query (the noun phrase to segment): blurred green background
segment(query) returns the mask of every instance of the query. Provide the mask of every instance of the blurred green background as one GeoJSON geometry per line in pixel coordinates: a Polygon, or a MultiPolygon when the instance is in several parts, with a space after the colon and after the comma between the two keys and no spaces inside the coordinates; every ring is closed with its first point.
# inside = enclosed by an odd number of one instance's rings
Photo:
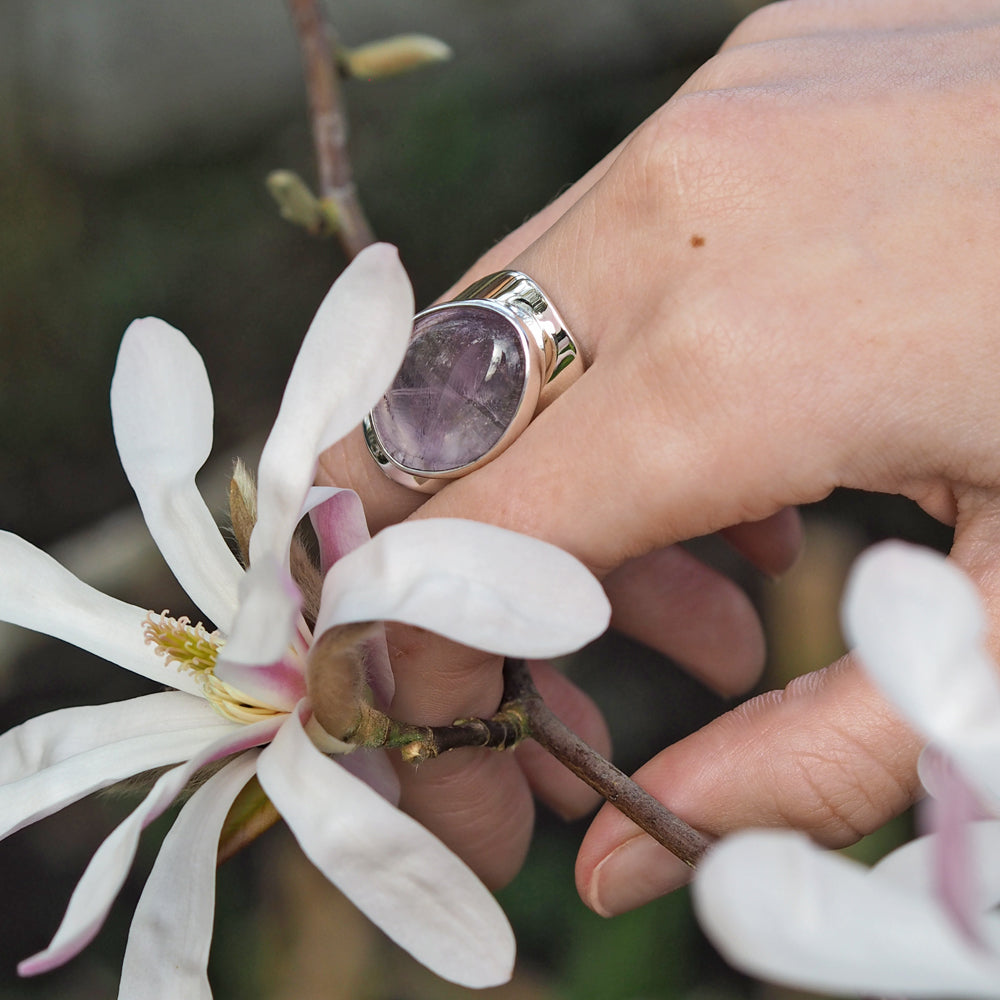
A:
{"type": "MultiPolygon", "coordinates": [[[[56,553],[88,580],[144,606],[184,611],[183,597],[143,538],[112,442],[107,395],[118,342],[131,318],[152,313],[183,329],[205,357],[216,394],[216,455],[252,451],[272,420],[287,371],[310,317],[344,260],[336,245],[312,239],[281,220],[263,185],[268,171],[289,167],[312,182],[314,167],[295,39],[282,0],[6,0],[0,7],[0,525],[56,553]]],[[[362,199],[379,238],[398,244],[422,305],[448,286],[484,250],[555,196],[656,109],[756,3],[751,0],[332,0],[328,11],[346,45],[409,30],[434,33],[454,47],[454,59],[415,75],[346,86],[354,167],[362,199]]],[[[313,872],[280,827],[221,869],[212,976],[216,997],[403,1000],[467,995],[432,978],[383,939],[313,872]]],[[[612,922],[584,909],[573,889],[573,859],[586,824],[565,824],[543,813],[527,868],[502,895],[521,945],[517,977],[497,998],[598,1000],[779,995],[729,971],[699,934],[683,892],[612,922]]],[[[23,983],[14,975],[15,962],[47,944],[85,862],[129,804],[108,797],[88,800],[7,840],[0,849],[0,997],[79,1000],[114,996],[130,913],[168,817],[147,832],[135,871],[98,940],[66,969],[23,983]]],[[[889,534],[945,545],[949,536],[904,502],[839,494],[807,513],[808,554],[780,586],[763,581],[711,546],[707,554],[741,579],[759,603],[772,641],[768,686],[825,663],[841,651],[835,609],[845,569],[860,546],[889,534]]],[[[608,713],[619,765],[627,770],[728,707],[661,658],[610,635],[567,666],[608,713]]],[[[0,724],[5,729],[44,710],[140,694],[145,684],[75,651],[5,627],[0,633],[0,724]]],[[[205,489],[218,495],[211,471],[205,489]]]]}

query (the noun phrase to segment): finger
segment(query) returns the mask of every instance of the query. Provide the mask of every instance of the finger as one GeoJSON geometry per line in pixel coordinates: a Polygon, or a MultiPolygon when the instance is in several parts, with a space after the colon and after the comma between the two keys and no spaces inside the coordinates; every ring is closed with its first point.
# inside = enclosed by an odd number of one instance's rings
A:
{"type": "Polygon", "coordinates": [[[418,516],[465,516],[497,524],[541,538],[573,553],[602,578],[627,560],[684,539],[708,534],[748,519],[762,519],[802,497],[780,491],[784,475],[773,475],[767,466],[748,460],[748,451],[738,428],[727,434],[725,419],[702,413],[697,403],[666,391],[623,395],[622,386],[635,385],[642,377],[643,358],[632,353],[600,360],[529,425],[513,446],[480,470],[447,486],[420,509],[418,516]],[[650,464],[636,446],[633,429],[637,423],[656,428],[656,461],[650,464]],[[732,490],[717,490],[717,469],[728,472],[732,490]],[[719,423],[708,431],[698,425],[706,420],[719,423]],[[702,447],[710,433],[711,449],[702,447]],[[768,483],[767,491],[758,488],[758,482],[768,483]],[[774,482],[776,499],[769,497],[774,482]]]}
{"type": "Polygon", "coordinates": [[[721,534],[732,547],[759,569],[775,578],[791,569],[801,552],[803,540],[803,529],[800,515],[795,508],[784,508],[773,515],[760,521],[743,523],[722,529],[721,534]]]}
{"type": "MultiPolygon", "coordinates": [[[[533,827],[534,807],[528,783],[513,756],[488,750],[461,749],[414,766],[400,762],[397,768],[401,784],[401,806],[463,858],[488,886],[497,889],[510,880],[523,863],[533,827]]],[[[446,725],[461,717],[493,715],[500,702],[502,691],[502,660],[472,648],[445,641],[427,631],[387,622],[386,636],[396,682],[396,692],[389,710],[391,717],[419,724],[446,725]]]]}
{"type": "Polygon", "coordinates": [[[711,569],[683,549],[673,546],[631,560],[605,578],[605,588],[613,607],[611,626],[673,659],[708,686],[726,696],[744,692],[758,680],[764,664],[764,635],[757,615],[747,595],[729,579],[711,569]]]}
{"type": "MultiPolygon", "coordinates": [[[[529,739],[517,747],[516,756],[533,793],[565,820],[576,819],[593,809],[599,800],[597,793],[536,743],[529,739]]],[[[592,700],[578,687],[548,663],[537,661],[529,664],[536,688],[548,707],[568,728],[605,757],[611,757],[611,743],[609,731],[600,711],[592,700]]]]}
{"type": "Polygon", "coordinates": [[[490,889],[497,889],[509,882],[521,867],[527,852],[533,826],[534,806],[528,783],[512,755],[477,749],[459,749],[416,766],[397,764],[402,790],[400,807],[438,837],[467,863],[490,889]]]}
{"type": "MultiPolygon", "coordinates": [[[[695,827],[714,836],[752,826],[788,826],[806,831],[824,845],[842,846],[877,828],[910,804],[918,792],[916,761],[921,742],[886,705],[854,662],[846,658],[832,666],[794,681],[782,692],[773,692],[746,703],[656,756],[634,775],[639,783],[695,827]]],[[[604,806],[582,843],[577,863],[577,885],[583,899],[595,911],[608,916],[629,910],[681,885],[691,871],[612,808],[604,806]]]]}

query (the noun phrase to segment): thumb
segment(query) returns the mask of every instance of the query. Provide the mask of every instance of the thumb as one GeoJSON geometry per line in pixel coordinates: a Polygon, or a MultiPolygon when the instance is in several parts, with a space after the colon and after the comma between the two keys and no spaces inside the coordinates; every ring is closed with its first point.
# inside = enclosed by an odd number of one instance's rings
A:
{"type": "MultiPolygon", "coordinates": [[[[806,831],[826,846],[844,846],[875,829],[909,805],[920,791],[915,762],[923,743],[883,699],[850,655],[824,670],[795,679],[784,691],[765,694],[748,702],[656,756],[635,774],[636,780],[695,827],[716,835],[754,826],[787,826],[806,831]]],[[[610,915],[638,906],[682,884],[690,874],[648,837],[607,806],[594,821],[582,845],[577,864],[577,881],[582,898],[597,912],[610,915]]],[[[977,583],[987,612],[993,659],[1000,657],[1000,501],[995,490],[957,490],[956,534],[950,557],[977,583]]]]}
{"type": "MultiPolygon", "coordinates": [[[[790,827],[806,831],[826,846],[844,846],[872,831],[909,806],[919,790],[915,764],[922,743],[885,702],[849,656],[826,668],[797,678],[782,691],[764,694],[719,717],[707,726],[657,755],[635,774],[636,781],[697,829],[717,836],[748,827],[790,827]]],[[[577,885],[584,902],[601,915],[611,916],[632,909],[686,883],[691,871],[612,808],[606,805],[595,819],[582,844],[577,861],[577,885]]]]}

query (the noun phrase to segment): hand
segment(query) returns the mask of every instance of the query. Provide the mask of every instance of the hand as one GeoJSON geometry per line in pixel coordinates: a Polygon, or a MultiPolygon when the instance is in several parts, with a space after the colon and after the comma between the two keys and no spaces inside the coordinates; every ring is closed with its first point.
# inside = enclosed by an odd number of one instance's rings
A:
{"type": "MultiPolygon", "coordinates": [[[[1000,340],[994,331],[1000,296],[994,272],[1000,244],[996,150],[1000,144],[1000,3],[796,0],[763,8],[740,25],[723,48],[668,103],[558,201],[495,248],[467,277],[514,264],[547,289],[590,359],[588,372],[496,461],[430,499],[415,516],[464,516],[514,527],[562,545],[603,576],[616,607],[615,623],[666,652],[676,651],[707,682],[732,693],[754,680],[762,656],[756,623],[739,593],[669,545],[718,530],[766,570],[781,571],[796,551],[796,525],[786,508],[821,499],[837,486],[904,494],[956,529],[953,555],[981,584],[991,607],[997,607],[1000,473],[1000,340]],[[652,612],[651,580],[660,602],[652,612]]],[[[850,842],[906,806],[918,790],[914,766],[918,745],[848,659],[735,710],[658,755],[639,772],[639,781],[694,826],[712,834],[750,825],[793,825],[832,845],[850,842]]],[[[506,759],[466,752],[419,771],[406,790],[410,808],[495,882],[509,875],[527,836],[528,794],[506,759]]],[[[645,836],[605,807],[588,832],[577,867],[581,894],[599,913],[621,912],[679,884],[685,875],[645,836]]],[[[458,712],[492,711],[500,688],[495,662],[397,630],[400,713],[433,723],[458,712]]],[[[354,439],[332,452],[325,467],[330,479],[359,488],[378,526],[411,513],[418,500],[383,481],[354,439]]],[[[565,681],[542,675],[557,710],[573,713],[585,739],[601,738],[599,717],[565,681]]],[[[586,799],[522,753],[529,780],[566,812],[576,812],[586,799]]]]}

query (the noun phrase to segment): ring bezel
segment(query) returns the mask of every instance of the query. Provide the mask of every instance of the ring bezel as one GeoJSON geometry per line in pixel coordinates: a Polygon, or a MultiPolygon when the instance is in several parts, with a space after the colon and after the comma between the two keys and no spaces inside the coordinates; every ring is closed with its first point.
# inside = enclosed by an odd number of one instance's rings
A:
{"type": "MultiPolygon", "coordinates": [[[[389,478],[411,489],[426,493],[436,492],[449,482],[475,471],[496,458],[520,435],[535,416],[555,399],[582,371],[582,360],[559,315],[537,284],[521,272],[503,271],[478,280],[452,301],[430,307],[415,315],[413,344],[433,330],[420,330],[421,326],[437,319],[444,320],[457,309],[484,309],[503,318],[517,336],[524,362],[520,397],[504,430],[488,449],[476,459],[450,469],[432,470],[415,468],[393,457],[379,432],[376,406],[363,420],[363,430],[368,449],[384,474],[389,478]]],[[[400,375],[408,363],[404,360],[400,375]]]]}

